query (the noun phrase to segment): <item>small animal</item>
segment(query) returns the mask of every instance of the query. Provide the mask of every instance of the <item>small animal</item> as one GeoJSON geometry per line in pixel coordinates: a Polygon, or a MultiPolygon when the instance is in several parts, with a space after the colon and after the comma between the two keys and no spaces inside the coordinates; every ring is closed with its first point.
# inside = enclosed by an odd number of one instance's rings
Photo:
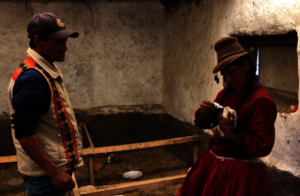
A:
{"type": "Polygon", "coordinates": [[[98,161],[95,159],[93,159],[93,162],[94,172],[98,174],[99,173],[104,169],[103,163],[102,165],[99,161],[98,161]]]}
{"type": "Polygon", "coordinates": [[[226,123],[230,124],[233,128],[235,128],[237,124],[237,114],[235,110],[230,108],[231,107],[224,107],[223,111],[222,116],[226,123]]]}
{"type": "Polygon", "coordinates": [[[115,153],[114,154],[110,154],[107,161],[109,163],[107,164],[119,162],[121,161],[121,158],[119,154],[115,153]]]}
{"type": "MultiPolygon", "coordinates": [[[[230,108],[231,107],[225,107],[224,106],[223,111],[220,115],[220,118],[226,122],[226,124],[228,124],[233,128],[235,128],[237,123],[237,115],[235,110],[230,108]]],[[[221,129],[220,131],[219,125],[218,125],[213,128],[212,127],[213,137],[221,138],[224,138],[225,136],[221,129]]]]}

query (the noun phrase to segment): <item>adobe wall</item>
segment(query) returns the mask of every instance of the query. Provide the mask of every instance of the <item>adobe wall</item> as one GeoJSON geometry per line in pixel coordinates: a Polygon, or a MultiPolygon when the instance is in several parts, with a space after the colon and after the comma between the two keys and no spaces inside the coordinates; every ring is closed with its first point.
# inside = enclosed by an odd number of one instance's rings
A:
{"type": "MultiPolygon", "coordinates": [[[[221,37],[231,35],[261,35],[284,34],[294,30],[299,32],[300,28],[300,21],[298,15],[300,6],[299,2],[290,0],[286,1],[256,0],[226,0],[222,1],[216,0],[202,0],[199,6],[192,5],[183,7],[177,12],[170,15],[166,16],[165,36],[163,64],[164,82],[164,99],[163,104],[168,113],[181,120],[192,123],[194,110],[199,107],[201,100],[205,99],[212,100],[218,91],[222,88],[222,84],[216,84],[213,79],[212,71],[217,62],[216,56],[213,47],[215,42],[221,37]]],[[[300,176],[300,167],[299,169],[300,156],[299,152],[300,146],[300,111],[290,114],[278,114],[276,124],[276,141],[271,155],[264,160],[271,165],[275,165],[280,169],[292,172],[295,176],[300,176]]],[[[298,60],[300,54],[298,46],[297,51],[298,60]]],[[[298,61],[298,71],[299,69],[299,59],[298,61]]]]}
{"type": "Polygon", "coordinates": [[[69,37],[66,61],[58,64],[64,76],[64,82],[74,108],[83,109],[112,105],[137,105],[162,104],[162,46],[163,6],[154,2],[145,1],[137,2],[89,1],[85,0],[77,1],[70,0],[38,1],[34,0],[24,1],[14,1],[0,1],[0,70],[0,94],[0,113],[9,113],[7,98],[7,90],[11,75],[19,64],[26,56],[29,41],[26,30],[28,22],[33,15],[43,12],[51,12],[59,16],[68,29],[78,31],[80,35],[76,40],[69,37]]]}
{"type": "Polygon", "coordinates": [[[273,46],[264,46],[260,48],[261,59],[260,57],[260,63],[259,67],[261,82],[265,85],[263,86],[269,87],[283,91],[286,91],[294,93],[298,93],[299,84],[298,73],[298,61],[297,48],[292,46],[277,46],[279,47],[273,46]]]}

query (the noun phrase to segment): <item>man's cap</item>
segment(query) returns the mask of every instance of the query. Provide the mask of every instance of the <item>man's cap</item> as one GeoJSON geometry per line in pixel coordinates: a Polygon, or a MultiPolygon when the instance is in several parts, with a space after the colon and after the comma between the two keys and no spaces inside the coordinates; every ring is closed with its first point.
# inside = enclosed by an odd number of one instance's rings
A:
{"type": "Polygon", "coordinates": [[[214,48],[217,54],[218,63],[217,64],[214,68],[213,70],[213,74],[215,74],[222,70],[223,69],[231,63],[238,58],[247,54],[253,51],[254,48],[252,47],[246,50],[239,44],[237,38],[235,37],[229,36],[231,37],[223,37],[218,40],[215,44],[214,48]]]}
{"type": "Polygon", "coordinates": [[[68,31],[60,18],[54,14],[45,12],[36,15],[31,18],[28,24],[27,28],[28,36],[29,38],[33,38],[35,35],[39,36],[43,36],[54,39],[64,39],[68,37],[76,38],[80,35],[78,34],[80,33],[69,30],[68,31]]]}

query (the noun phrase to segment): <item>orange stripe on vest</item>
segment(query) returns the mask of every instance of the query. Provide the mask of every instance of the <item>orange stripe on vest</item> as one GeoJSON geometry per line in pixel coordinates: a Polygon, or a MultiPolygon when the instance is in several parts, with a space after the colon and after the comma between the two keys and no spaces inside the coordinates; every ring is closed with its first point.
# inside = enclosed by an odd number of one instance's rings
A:
{"type": "Polygon", "coordinates": [[[27,56],[27,57],[20,65],[15,71],[13,75],[12,76],[13,81],[17,81],[16,80],[21,73],[26,70],[30,68],[36,68],[35,64],[36,64],[34,60],[31,57],[27,56]],[[23,71],[22,68],[23,68],[26,63],[27,69],[26,67],[23,71]]]}

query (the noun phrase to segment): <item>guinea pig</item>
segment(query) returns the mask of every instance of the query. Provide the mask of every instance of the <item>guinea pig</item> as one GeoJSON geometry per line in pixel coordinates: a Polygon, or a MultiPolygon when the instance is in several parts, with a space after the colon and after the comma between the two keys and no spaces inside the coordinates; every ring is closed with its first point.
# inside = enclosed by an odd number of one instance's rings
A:
{"type": "MultiPolygon", "coordinates": [[[[237,124],[237,114],[235,110],[230,108],[231,107],[224,107],[222,113],[221,112],[220,116],[225,123],[228,124],[233,128],[235,128],[237,124]]],[[[213,137],[221,138],[223,138],[225,137],[224,133],[220,129],[218,125],[213,128],[212,127],[213,137]]]]}
{"type": "Polygon", "coordinates": [[[114,154],[110,154],[107,161],[109,164],[112,163],[120,162],[121,160],[121,158],[119,154],[115,153],[114,154]]]}

